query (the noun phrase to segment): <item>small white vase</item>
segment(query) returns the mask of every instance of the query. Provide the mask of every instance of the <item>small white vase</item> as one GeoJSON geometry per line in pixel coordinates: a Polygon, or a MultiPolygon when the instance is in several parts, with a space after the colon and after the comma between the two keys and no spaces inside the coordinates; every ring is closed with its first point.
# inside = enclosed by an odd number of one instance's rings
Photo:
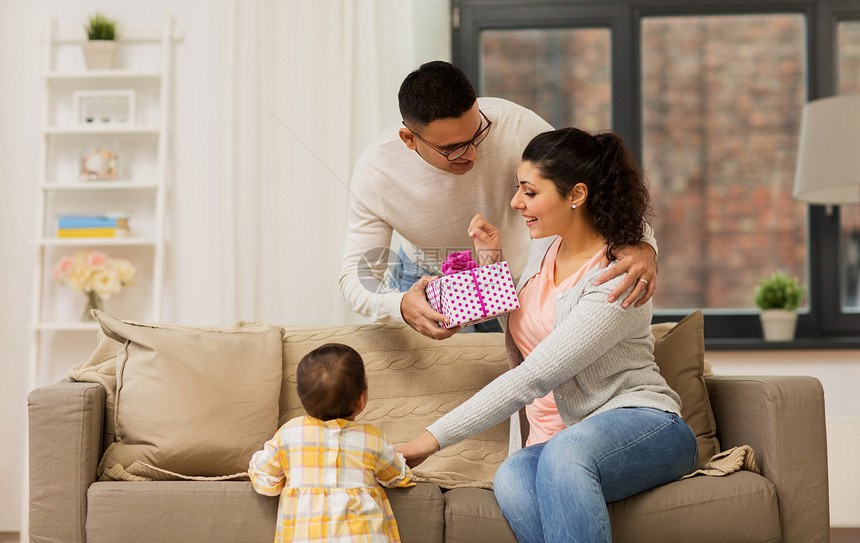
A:
{"type": "Polygon", "coordinates": [[[776,309],[762,310],[760,316],[765,341],[772,342],[783,342],[792,341],[795,336],[797,317],[797,311],[776,309]]]}
{"type": "Polygon", "coordinates": [[[91,311],[95,309],[104,311],[104,300],[94,292],[87,292],[87,304],[82,315],[82,321],[87,322],[91,322],[96,321],[95,317],[92,315],[91,311]]]}
{"type": "Polygon", "coordinates": [[[113,69],[116,53],[117,43],[112,40],[88,40],[83,43],[83,50],[87,69],[95,70],[100,69],[113,69]]]}

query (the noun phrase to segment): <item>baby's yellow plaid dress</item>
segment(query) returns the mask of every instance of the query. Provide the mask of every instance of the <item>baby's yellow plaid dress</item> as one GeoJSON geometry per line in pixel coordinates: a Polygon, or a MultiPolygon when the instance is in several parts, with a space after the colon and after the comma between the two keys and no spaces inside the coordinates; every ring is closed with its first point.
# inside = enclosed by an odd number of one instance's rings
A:
{"type": "Polygon", "coordinates": [[[400,542],[399,532],[390,504],[378,482],[388,487],[413,486],[412,475],[403,458],[374,426],[341,419],[325,421],[302,415],[284,424],[262,450],[254,454],[249,467],[249,475],[256,492],[271,496],[280,495],[275,542],[287,541],[296,542],[400,542]]]}

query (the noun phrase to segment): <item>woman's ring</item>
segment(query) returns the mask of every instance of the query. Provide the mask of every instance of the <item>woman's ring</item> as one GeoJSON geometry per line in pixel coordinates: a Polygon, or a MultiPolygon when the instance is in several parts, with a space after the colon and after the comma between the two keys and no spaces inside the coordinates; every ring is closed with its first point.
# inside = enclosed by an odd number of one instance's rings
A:
{"type": "Polygon", "coordinates": [[[648,281],[644,279],[640,278],[639,281],[644,282],[647,286],[648,282],[648,281]]]}

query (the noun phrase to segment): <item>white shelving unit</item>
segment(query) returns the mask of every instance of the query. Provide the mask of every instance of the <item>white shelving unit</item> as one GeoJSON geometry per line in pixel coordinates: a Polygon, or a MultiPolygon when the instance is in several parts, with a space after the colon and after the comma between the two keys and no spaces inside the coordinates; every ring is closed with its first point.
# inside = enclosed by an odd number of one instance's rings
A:
{"type": "MultiPolygon", "coordinates": [[[[59,29],[50,15],[47,20],[44,45],[43,99],[38,178],[33,184],[37,191],[34,275],[30,331],[31,335],[28,378],[29,390],[47,383],[40,381],[44,346],[68,345],[81,346],[82,331],[93,335],[98,328],[96,323],[79,321],[85,303],[84,296],[56,283],[51,274],[53,264],[62,256],[83,249],[110,251],[110,255],[129,259],[136,266],[136,285],[117,295],[124,300],[116,305],[120,316],[157,321],[161,319],[164,281],[166,189],[170,148],[168,143],[171,114],[173,45],[184,37],[169,14],[161,26],[149,29],[122,27],[116,70],[86,70],[81,49],[86,37],[80,24],[59,29]],[[74,96],[76,91],[113,91],[134,92],[132,123],[122,125],[111,124],[88,125],[75,118],[74,96]],[[131,236],[123,238],[61,238],[57,237],[56,218],[58,214],[91,214],[122,210],[131,209],[131,236]],[[103,146],[106,139],[120,147],[118,180],[80,181],[81,150],[103,146]]],[[[25,439],[24,472],[20,542],[29,541],[27,456],[25,439]]],[[[107,306],[108,312],[113,308],[112,297],[107,306]]]]}
{"type": "Polygon", "coordinates": [[[35,185],[38,191],[34,243],[36,250],[32,299],[29,389],[45,384],[40,379],[46,332],[59,339],[58,334],[93,332],[98,325],[78,320],[86,302],[85,296],[54,282],[51,272],[54,263],[64,256],[80,250],[97,250],[132,261],[136,269],[136,285],[107,300],[108,312],[115,306],[120,317],[158,321],[162,315],[165,249],[165,215],[171,109],[173,45],[183,37],[168,14],[161,28],[128,28],[124,24],[118,44],[117,69],[88,70],[84,67],[82,46],[87,37],[79,24],[60,29],[49,16],[45,30],[42,121],[39,149],[39,177],[35,185]],[[113,211],[131,212],[131,236],[112,238],[61,238],[57,236],[56,217],[62,214],[100,214],[113,211]],[[132,92],[135,99],[131,101],[131,122],[87,124],[75,116],[74,94],[78,92],[132,92]],[[119,180],[80,181],[80,159],[86,151],[109,146],[118,149],[119,180]]]}

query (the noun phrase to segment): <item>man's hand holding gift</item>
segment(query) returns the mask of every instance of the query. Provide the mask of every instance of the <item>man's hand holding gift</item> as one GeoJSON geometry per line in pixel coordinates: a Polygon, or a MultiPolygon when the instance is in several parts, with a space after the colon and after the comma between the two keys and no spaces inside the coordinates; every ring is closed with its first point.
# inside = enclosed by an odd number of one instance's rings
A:
{"type": "Polygon", "coordinates": [[[401,299],[400,310],[405,322],[418,332],[427,337],[439,340],[447,339],[460,330],[459,326],[448,328],[441,327],[438,322],[450,323],[450,318],[435,310],[428,302],[425,291],[429,283],[437,278],[433,276],[424,276],[410,288],[401,299]]]}

